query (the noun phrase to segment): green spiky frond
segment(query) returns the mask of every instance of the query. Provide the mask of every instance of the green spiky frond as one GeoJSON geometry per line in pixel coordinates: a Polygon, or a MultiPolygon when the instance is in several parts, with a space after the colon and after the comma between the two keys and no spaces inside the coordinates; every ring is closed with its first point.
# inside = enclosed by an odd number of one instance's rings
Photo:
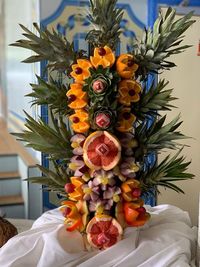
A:
{"type": "Polygon", "coordinates": [[[164,123],[166,119],[166,115],[157,121],[155,120],[151,123],[150,127],[147,123],[142,124],[137,127],[136,126],[135,136],[138,141],[140,145],[136,150],[135,155],[138,159],[142,156],[144,156],[151,152],[157,152],[162,149],[176,149],[181,144],[177,143],[178,140],[188,138],[179,131],[177,131],[177,130],[182,123],[183,122],[178,120],[180,120],[180,116],[179,115],[169,123],[165,125],[164,124],[164,123]]]}
{"type": "Polygon", "coordinates": [[[48,191],[52,191],[59,194],[64,196],[65,197],[66,197],[66,193],[64,189],[64,184],[65,186],[66,182],[69,182],[69,177],[67,173],[66,168],[61,167],[53,160],[55,171],[51,170],[48,169],[40,165],[37,165],[38,169],[40,170],[42,174],[41,176],[33,177],[28,178],[27,180],[32,183],[36,183],[38,184],[45,185],[45,186],[44,190],[48,191]]]}
{"type": "Polygon", "coordinates": [[[143,120],[149,116],[153,116],[154,117],[158,115],[159,115],[159,111],[170,111],[172,107],[173,108],[175,107],[168,102],[170,102],[177,99],[177,98],[171,96],[173,89],[165,89],[169,82],[165,82],[164,78],[162,81],[161,79],[155,87],[154,83],[152,83],[152,84],[148,91],[147,92],[146,86],[144,89],[141,94],[140,99],[140,101],[134,104],[132,108],[133,113],[136,115],[138,120],[143,120]]]}
{"type": "MultiPolygon", "coordinates": [[[[179,181],[191,179],[195,176],[194,175],[190,173],[186,172],[188,167],[191,162],[189,161],[185,162],[185,158],[182,156],[179,157],[179,155],[182,150],[181,148],[171,159],[169,154],[160,164],[155,163],[153,167],[149,168],[145,171],[141,173],[139,178],[142,183],[142,184],[144,191],[149,192],[149,188],[156,188],[156,186],[160,186],[171,189],[179,193],[184,193],[182,189],[175,185],[174,182],[179,181]]],[[[157,192],[159,192],[158,189],[157,192]]]]}
{"type": "Polygon", "coordinates": [[[179,19],[175,21],[176,10],[169,7],[164,17],[161,12],[154,24],[153,29],[146,29],[142,40],[134,46],[134,48],[132,52],[135,56],[136,62],[139,64],[138,75],[142,75],[144,79],[149,72],[154,72],[156,73],[165,69],[169,69],[175,66],[174,63],[167,60],[171,55],[180,53],[190,46],[186,45],[180,45],[183,40],[183,33],[196,21],[190,20],[194,12],[192,12],[179,19]]]}
{"type": "Polygon", "coordinates": [[[48,154],[53,159],[57,160],[62,159],[64,163],[65,161],[67,164],[72,155],[71,150],[70,138],[71,136],[67,130],[65,124],[60,120],[61,124],[59,127],[54,117],[52,115],[52,119],[54,124],[54,129],[40,119],[38,122],[26,113],[25,113],[27,117],[25,125],[28,130],[26,130],[22,133],[14,133],[14,135],[18,137],[20,141],[26,142],[26,147],[31,147],[36,150],[48,154]]]}
{"type": "Polygon", "coordinates": [[[94,28],[90,31],[88,33],[86,37],[86,40],[94,47],[108,45],[111,49],[115,50],[116,46],[119,42],[119,37],[121,33],[120,27],[120,23],[122,19],[123,15],[123,11],[120,9],[116,8],[116,6],[117,0],[90,0],[90,12],[88,16],[88,17],[94,28]]]}
{"type": "Polygon", "coordinates": [[[49,105],[49,108],[54,111],[55,114],[65,115],[69,115],[70,114],[70,110],[67,104],[66,94],[68,89],[65,85],[60,82],[56,81],[52,78],[50,76],[49,82],[47,82],[39,77],[40,76],[37,76],[38,82],[38,84],[31,84],[32,90],[33,91],[26,96],[28,96],[33,98],[32,103],[32,105],[49,105]]]}
{"type": "Polygon", "coordinates": [[[49,30],[45,29],[44,30],[40,29],[36,23],[32,24],[38,33],[40,35],[38,36],[29,30],[24,26],[20,24],[21,27],[24,31],[23,35],[28,39],[23,39],[16,41],[17,42],[10,45],[23,48],[28,49],[36,53],[36,55],[31,56],[22,62],[28,63],[32,63],[37,62],[44,60],[48,61],[47,67],[50,69],[60,71],[62,72],[65,71],[69,72],[71,64],[72,64],[76,61],[77,57],[79,58],[83,56],[83,52],[81,49],[78,53],[74,51],[73,43],[69,43],[65,37],[53,30],[52,34],[49,30]]]}

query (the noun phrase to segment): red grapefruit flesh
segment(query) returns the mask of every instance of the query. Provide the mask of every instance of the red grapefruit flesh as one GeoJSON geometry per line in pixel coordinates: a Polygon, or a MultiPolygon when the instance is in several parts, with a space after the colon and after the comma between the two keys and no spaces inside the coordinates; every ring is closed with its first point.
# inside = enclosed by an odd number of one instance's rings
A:
{"type": "Polygon", "coordinates": [[[119,142],[116,137],[115,137],[108,132],[106,131],[96,131],[88,136],[84,143],[83,150],[83,157],[86,165],[91,169],[97,170],[102,169],[106,170],[106,171],[110,170],[115,167],[118,163],[121,157],[121,146],[119,142]]]}
{"type": "Polygon", "coordinates": [[[105,249],[117,243],[121,239],[123,231],[121,226],[117,221],[117,220],[107,215],[97,215],[89,222],[86,229],[87,237],[88,241],[92,247],[98,248],[101,249],[105,249]]]}

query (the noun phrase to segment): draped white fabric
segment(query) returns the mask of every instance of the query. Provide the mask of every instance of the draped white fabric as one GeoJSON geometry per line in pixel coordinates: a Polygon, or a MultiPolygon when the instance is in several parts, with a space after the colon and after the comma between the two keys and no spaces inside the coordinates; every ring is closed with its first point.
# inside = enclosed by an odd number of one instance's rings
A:
{"type": "Polygon", "coordinates": [[[58,209],[52,210],[45,213],[38,219],[36,220],[31,229],[18,235],[7,242],[0,250],[0,267],[65,267],[122,267],[179,267],[194,266],[194,260],[196,249],[197,228],[192,226],[188,214],[176,207],[168,205],[162,205],[154,207],[146,207],[151,214],[151,219],[143,228],[128,228],[125,230],[124,239],[112,247],[104,251],[92,250],[86,251],[82,237],[78,232],[66,232],[63,225],[63,218],[58,209]]]}

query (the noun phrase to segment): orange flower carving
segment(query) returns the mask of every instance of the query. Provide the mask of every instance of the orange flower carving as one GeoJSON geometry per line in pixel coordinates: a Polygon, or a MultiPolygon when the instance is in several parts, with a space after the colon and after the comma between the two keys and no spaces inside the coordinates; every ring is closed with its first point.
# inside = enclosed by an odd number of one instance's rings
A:
{"type": "Polygon", "coordinates": [[[138,200],[138,199],[141,195],[140,182],[138,180],[132,179],[130,179],[128,180],[123,183],[122,183],[121,187],[122,191],[122,196],[124,200],[128,202],[138,200]]]}
{"type": "Polygon", "coordinates": [[[120,82],[119,82],[118,86],[119,90],[118,92],[119,94],[118,101],[122,104],[126,106],[130,106],[131,104],[131,102],[138,102],[140,98],[139,92],[140,93],[141,91],[141,87],[139,83],[138,83],[134,80],[125,79],[120,82]]]}
{"type": "Polygon", "coordinates": [[[135,123],[136,117],[133,113],[132,115],[130,108],[124,108],[119,115],[118,126],[117,125],[116,129],[121,132],[126,132],[131,131],[133,127],[133,126],[134,121],[135,123]]]}
{"type": "MultiPolygon", "coordinates": [[[[69,199],[75,201],[82,200],[83,196],[83,193],[82,186],[84,183],[84,181],[79,177],[71,177],[70,180],[71,180],[71,184],[68,185],[74,185],[73,186],[73,190],[71,190],[68,194],[69,199]]],[[[67,185],[69,184],[65,184],[67,185]]]]}
{"type": "Polygon", "coordinates": [[[138,68],[138,66],[134,61],[134,56],[130,54],[123,54],[119,56],[116,63],[116,68],[119,75],[123,78],[129,79],[133,77],[138,68]]]}
{"type": "Polygon", "coordinates": [[[99,48],[100,47],[96,47],[94,50],[94,54],[93,58],[91,55],[90,60],[91,62],[94,67],[96,68],[101,65],[103,66],[103,68],[111,67],[114,64],[115,60],[115,56],[112,50],[107,46],[106,46],[99,48]]]}
{"type": "Polygon", "coordinates": [[[86,92],[83,91],[82,88],[83,87],[82,84],[76,83],[70,85],[70,89],[67,93],[66,96],[67,94],[69,104],[67,105],[72,109],[79,109],[84,108],[87,104],[87,96],[86,92]]]}
{"type": "Polygon", "coordinates": [[[137,227],[144,225],[146,222],[150,217],[149,213],[147,213],[145,208],[143,206],[143,202],[140,198],[138,201],[134,202],[126,202],[123,204],[125,219],[126,223],[130,226],[137,227]]]}
{"type": "Polygon", "coordinates": [[[83,133],[87,132],[90,127],[90,125],[88,121],[88,114],[85,110],[81,109],[77,109],[79,110],[75,110],[75,114],[71,115],[69,118],[72,123],[72,128],[74,131],[75,132],[79,133],[83,133]]]}
{"type": "Polygon", "coordinates": [[[66,230],[71,232],[77,229],[77,230],[81,230],[83,228],[82,217],[78,210],[76,206],[76,203],[71,201],[63,201],[62,204],[63,205],[60,209],[63,214],[63,215],[65,218],[66,230]]]}
{"type": "Polygon", "coordinates": [[[77,62],[77,64],[73,64],[72,66],[72,70],[73,70],[70,74],[75,80],[78,83],[84,83],[84,80],[88,78],[90,76],[90,72],[89,70],[92,66],[89,60],[83,59],[78,59],[77,62]]]}

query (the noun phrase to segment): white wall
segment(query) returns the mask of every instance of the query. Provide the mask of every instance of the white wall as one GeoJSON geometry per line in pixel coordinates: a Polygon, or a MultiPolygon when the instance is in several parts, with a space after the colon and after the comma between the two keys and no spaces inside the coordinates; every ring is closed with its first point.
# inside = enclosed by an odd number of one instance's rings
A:
{"type": "Polygon", "coordinates": [[[29,113],[33,115],[36,111],[30,107],[30,98],[25,97],[23,96],[31,92],[31,88],[29,84],[35,82],[35,77],[36,65],[30,64],[21,63],[22,60],[30,56],[31,52],[25,49],[14,47],[9,46],[9,44],[13,43],[20,39],[25,38],[21,35],[23,31],[18,24],[22,24],[28,28],[32,30],[32,23],[38,20],[39,15],[38,0],[4,0],[4,13],[5,19],[4,23],[5,27],[5,71],[6,75],[5,77],[7,97],[7,101],[9,120],[9,128],[13,131],[19,131],[20,128],[23,128],[24,120],[23,121],[24,115],[23,109],[29,113]]]}
{"type": "Polygon", "coordinates": [[[195,16],[196,22],[187,32],[184,43],[194,45],[182,54],[170,58],[179,66],[164,72],[161,76],[161,78],[165,78],[170,81],[169,88],[174,88],[174,96],[180,98],[173,103],[179,108],[168,113],[168,120],[172,120],[177,114],[181,112],[181,119],[183,120],[183,124],[180,128],[185,135],[193,137],[193,139],[186,140],[181,143],[191,146],[189,147],[185,147],[182,153],[185,155],[188,161],[193,160],[188,171],[196,175],[195,180],[185,181],[177,183],[184,191],[186,195],[178,194],[169,190],[161,190],[161,194],[158,198],[158,204],[167,203],[175,205],[189,212],[194,224],[197,224],[198,214],[198,197],[200,189],[200,125],[199,121],[200,115],[200,110],[199,106],[200,100],[200,56],[197,56],[200,33],[200,17],[195,16]]]}

